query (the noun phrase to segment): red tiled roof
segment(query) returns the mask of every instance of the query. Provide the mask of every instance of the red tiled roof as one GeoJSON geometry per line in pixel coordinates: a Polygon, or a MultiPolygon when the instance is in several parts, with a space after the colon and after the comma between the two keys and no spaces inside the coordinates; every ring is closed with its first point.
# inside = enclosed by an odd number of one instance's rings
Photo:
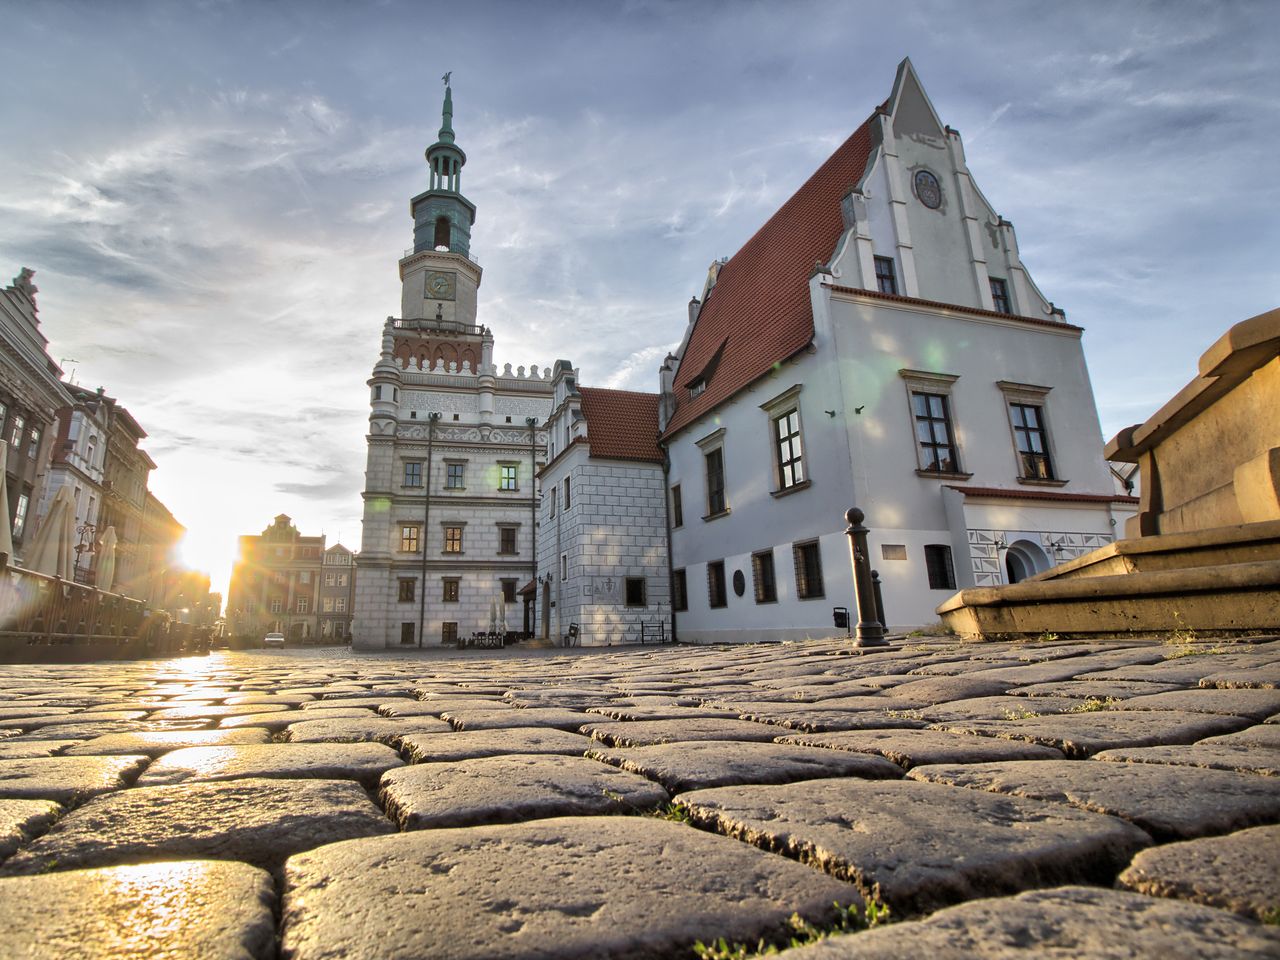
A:
{"type": "Polygon", "coordinates": [[[878,291],[837,285],[831,285],[831,291],[855,294],[890,301],[936,309],[942,309],[974,315],[1029,323],[1082,332],[1084,328],[1059,320],[1053,320],[1041,317],[1031,317],[982,309],[978,308],[923,299],[896,294],[889,294],[878,291]]]}
{"type": "Polygon", "coordinates": [[[870,118],[839,147],[797,191],[720,270],[713,291],[701,308],[677,375],[675,407],[665,435],[669,437],[810,343],[814,330],[808,283],[815,262],[829,259],[844,229],[840,201],[861,181],[872,147],[870,118]],[[690,399],[687,386],[702,374],[723,344],[723,354],[703,393],[690,399]]]}
{"type": "Polygon", "coordinates": [[[981,497],[1026,500],[1042,500],[1066,502],[1118,503],[1125,504],[1139,504],[1138,498],[1120,495],[1106,495],[1034,490],[960,486],[953,485],[949,488],[960,491],[968,497],[981,497]]]}
{"type": "Polygon", "coordinates": [[[587,439],[592,457],[611,459],[662,462],[662,454],[658,447],[658,394],[652,393],[581,387],[581,411],[587,422],[587,439]]]}

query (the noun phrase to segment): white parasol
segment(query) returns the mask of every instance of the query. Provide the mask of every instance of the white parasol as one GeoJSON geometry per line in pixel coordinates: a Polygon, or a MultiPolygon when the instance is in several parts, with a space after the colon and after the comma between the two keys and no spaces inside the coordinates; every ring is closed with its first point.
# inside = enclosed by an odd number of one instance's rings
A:
{"type": "Polygon", "coordinates": [[[62,486],[58,491],[43,522],[36,532],[26,557],[26,568],[36,572],[70,581],[74,580],[75,548],[75,531],[74,508],[70,487],[62,486]]]}
{"type": "Polygon", "coordinates": [[[0,440],[0,516],[3,520],[0,524],[0,568],[7,566],[13,555],[12,530],[8,522],[9,512],[6,472],[3,468],[7,461],[8,444],[0,440]]]}
{"type": "Polygon", "coordinates": [[[95,586],[101,591],[110,592],[112,588],[115,574],[117,537],[113,526],[108,526],[101,539],[98,551],[98,562],[95,586]]]}

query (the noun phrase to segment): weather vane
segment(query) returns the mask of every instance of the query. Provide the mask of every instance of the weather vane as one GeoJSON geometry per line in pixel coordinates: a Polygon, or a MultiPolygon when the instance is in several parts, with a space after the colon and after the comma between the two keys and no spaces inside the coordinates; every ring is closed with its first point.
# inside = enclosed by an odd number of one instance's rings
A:
{"type": "Polygon", "coordinates": [[[445,85],[448,86],[450,82],[450,79],[452,71],[448,71],[443,75],[442,79],[445,85]]]}

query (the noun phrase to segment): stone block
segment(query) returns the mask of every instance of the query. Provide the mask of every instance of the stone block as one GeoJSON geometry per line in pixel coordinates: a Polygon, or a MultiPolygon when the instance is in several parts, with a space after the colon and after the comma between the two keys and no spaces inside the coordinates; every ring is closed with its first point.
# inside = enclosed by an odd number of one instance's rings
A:
{"type": "Polygon", "coordinates": [[[445,736],[407,734],[402,739],[402,748],[414,763],[447,762],[511,754],[550,754],[572,756],[581,756],[594,745],[588,737],[548,727],[534,727],[452,733],[445,736]]]}
{"type": "Polygon", "coordinates": [[[926,730],[866,730],[794,735],[782,738],[780,742],[802,744],[834,750],[878,754],[904,769],[926,764],[947,763],[976,763],[1000,760],[1032,760],[1063,759],[1063,753],[1057,749],[1027,742],[926,730]]]}
{"type": "Polygon", "coordinates": [[[139,786],[156,786],[198,781],[218,781],[242,778],[285,778],[353,779],[372,789],[383,773],[404,763],[391,748],[379,743],[283,743],[276,744],[190,748],[170,752],[154,762],[139,780],[139,786]]]}
{"type": "Polygon", "coordinates": [[[0,761],[0,798],[19,798],[51,800],[68,806],[74,806],[97,794],[126,787],[148,763],[148,757],[133,755],[104,757],[58,757],[0,761]]]}
{"type": "Polygon", "coordinates": [[[57,803],[40,800],[8,799],[0,801],[0,861],[4,860],[37,835],[44,832],[56,820],[62,809],[57,803]]]}
{"type": "Polygon", "coordinates": [[[131,754],[156,757],[173,750],[193,747],[253,744],[266,743],[269,739],[269,733],[263,729],[231,730],[218,730],[168,731],[110,734],[82,742],[76,742],[63,752],[68,756],[93,755],[131,754]]]}
{"type": "Polygon", "coordinates": [[[398,746],[403,737],[413,734],[424,735],[436,733],[450,733],[453,728],[445,721],[429,716],[412,716],[400,718],[387,718],[372,716],[366,718],[309,720],[304,713],[302,719],[286,727],[289,742],[301,743],[312,742],[352,742],[373,741],[398,746]]]}
{"type": "Polygon", "coordinates": [[[682,741],[713,740],[772,741],[781,731],[769,725],[745,720],[692,718],[688,719],[585,724],[581,730],[594,739],[615,747],[639,746],[682,741]]]}

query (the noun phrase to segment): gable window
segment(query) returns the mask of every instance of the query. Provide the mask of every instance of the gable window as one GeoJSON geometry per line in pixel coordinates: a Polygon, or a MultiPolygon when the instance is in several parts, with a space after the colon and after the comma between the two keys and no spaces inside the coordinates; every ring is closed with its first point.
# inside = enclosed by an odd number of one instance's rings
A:
{"type": "Polygon", "coordinates": [[[499,525],[499,554],[513,554],[517,553],[517,541],[518,527],[513,525],[499,525]]]}
{"type": "Polygon", "coordinates": [[[1008,314],[1012,313],[1006,280],[997,278],[989,278],[993,307],[996,312],[1008,314]]]}
{"type": "Polygon", "coordinates": [[[409,578],[400,578],[398,581],[398,602],[411,602],[415,600],[416,596],[416,580],[409,578]]]}
{"type": "Polygon", "coordinates": [[[688,610],[687,601],[687,577],[685,569],[673,570],[672,587],[673,609],[677,611],[684,611],[688,610]]]}
{"type": "Polygon", "coordinates": [[[817,540],[794,544],[793,549],[797,595],[799,599],[808,599],[824,597],[824,589],[819,546],[817,540]]]}
{"type": "Polygon", "coordinates": [[[446,489],[464,489],[464,476],[465,464],[461,462],[446,462],[446,489]]]}
{"type": "Polygon", "coordinates": [[[502,491],[514,491],[518,490],[518,465],[510,463],[499,464],[499,485],[498,489],[502,491]]]}
{"type": "Polygon", "coordinates": [[[419,550],[420,538],[420,527],[415,524],[402,525],[401,531],[400,552],[416,552],[419,550]]]}
{"type": "Polygon", "coordinates": [[[448,525],[444,527],[444,552],[459,554],[463,552],[463,527],[459,525],[448,525]]]}
{"type": "Polygon", "coordinates": [[[627,607],[643,607],[647,606],[646,578],[642,577],[626,577],[625,582],[625,602],[627,607]]]}
{"type": "Polygon", "coordinates": [[[890,257],[874,256],[875,276],[879,292],[894,295],[898,294],[896,278],[894,259],[890,257]]]}
{"type": "Polygon", "coordinates": [[[773,556],[772,550],[752,554],[752,568],[755,602],[759,604],[776,602],[777,598],[773,556]]]}
{"type": "Polygon", "coordinates": [[[681,484],[676,484],[671,487],[672,511],[672,525],[680,528],[683,524],[683,514],[681,484]]]}
{"type": "Polygon", "coordinates": [[[695,399],[705,393],[706,383],[705,379],[699,378],[688,385],[690,399],[695,399]]]}
{"type": "Polygon", "coordinates": [[[460,595],[460,578],[442,578],[442,602],[458,602],[460,595]]]}
{"type": "Polygon", "coordinates": [[[711,608],[722,608],[727,606],[727,597],[724,562],[720,561],[708,562],[707,569],[708,593],[708,603],[711,608]]]}
{"type": "Polygon", "coordinates": [[[408,487],[422,487],[422,463],[419,461],[405,461],[403,465],[404,469],[403,474],[403,486],[408,487]]]}
{"type": "Polygon", "coordinates": [[[935,545],[925,545],[924,549],[929,589],[936,589],[955,590],[956,586],[951,549],[948,545],[935,545]]]}

